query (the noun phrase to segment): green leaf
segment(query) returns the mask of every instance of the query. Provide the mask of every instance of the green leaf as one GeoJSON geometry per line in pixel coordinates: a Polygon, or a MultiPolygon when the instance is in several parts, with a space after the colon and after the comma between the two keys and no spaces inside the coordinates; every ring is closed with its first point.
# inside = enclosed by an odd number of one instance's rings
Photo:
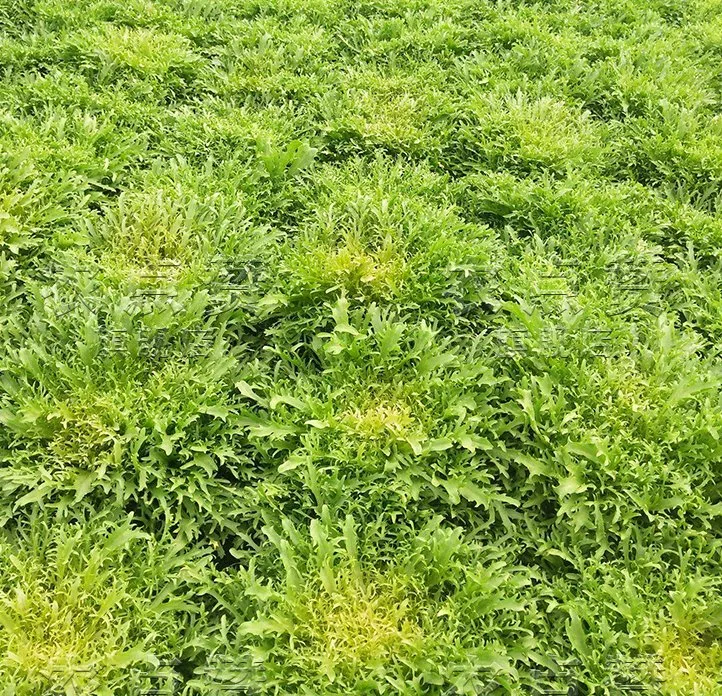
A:
{"type": "Polygon", "coordinates": [[[566,623],[566,632],[572,646],[577,653],[583,657],[588,658],[590,653],[587,643],[586,636],[581,620],[574,609],[569,609],[569,618],[566,623]]]}
{"type": "Polygon", "coordinates": [[[280,620],[277,618],[262,618],[260,619],[243,622],[239,627],[239,631],[243,634],[249,634],[258,636],[262,636],[280,634],[291,633],[293,629],[292,623],[287,619],[280,620]]]}
{"type": "Polygon", "coordinates": [[[130,665],[139,663],[144,664],[151,664],[157,667],[159,662],[155,656],[150,652],[145,650],[139,645],[119,653],[114,654],[111,658],[107,660],[107,664],[116,667],[126,667],[130,665]]]}
{"type": "Polygon", "coordinates": [[[278,467],[278,471],[282,473],[296,469],[299,466],[305,463],[308,458],[304,455],[299,455],[293,454],[284,462],[278,467]]]}

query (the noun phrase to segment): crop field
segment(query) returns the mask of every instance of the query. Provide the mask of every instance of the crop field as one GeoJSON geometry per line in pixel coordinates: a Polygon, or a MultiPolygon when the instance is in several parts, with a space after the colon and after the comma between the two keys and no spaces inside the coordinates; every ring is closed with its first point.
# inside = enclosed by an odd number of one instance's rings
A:
{"type": "Polygon", "coordinates": [[[283,695],[496,696],[507,694],[717,696],[722,687],[722,0],[0,0],[0,696],[283,695]]]}

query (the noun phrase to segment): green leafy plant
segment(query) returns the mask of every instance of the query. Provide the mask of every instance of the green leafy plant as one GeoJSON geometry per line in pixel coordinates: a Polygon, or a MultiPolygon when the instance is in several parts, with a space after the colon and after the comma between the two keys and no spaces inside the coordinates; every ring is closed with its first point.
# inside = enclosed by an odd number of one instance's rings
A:
{"type": "Polygon", "coordinates": [[[722,24],[717,0],[601,0],[479,3],[468,0],[272,0],[268,1],[20,0],[0,6],[0,694],[215,694],[243,688],[262,694],[510,694],[578,685],[580,693],[611,695],[629,687],[680,696],[720,693],[720,544],[722,433],[722,268],[720,66],[722,24]]]}

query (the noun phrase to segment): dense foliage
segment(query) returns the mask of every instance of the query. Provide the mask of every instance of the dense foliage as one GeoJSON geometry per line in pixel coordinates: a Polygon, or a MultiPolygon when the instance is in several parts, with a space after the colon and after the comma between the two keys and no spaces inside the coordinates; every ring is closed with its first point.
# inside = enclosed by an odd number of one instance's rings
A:
{"type": "Polygon", "coordinates": [[[722,2],[718,0],[392,0],[0,0],[0,676],[2,696],[56,694],[225,693],[235,684],[257,694],[503,694],[579,685],[579,694],[618,694],[630,686],[681,695],[722,693],[722,526],[722,2]]]}

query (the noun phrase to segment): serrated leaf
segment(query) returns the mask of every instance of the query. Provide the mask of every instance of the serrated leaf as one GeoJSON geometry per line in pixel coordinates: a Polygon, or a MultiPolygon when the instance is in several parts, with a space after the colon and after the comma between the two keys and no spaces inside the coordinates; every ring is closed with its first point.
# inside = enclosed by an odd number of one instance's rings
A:
{"type": "Polygon", "coordinates": [[[586,634],[583,627],[582,622],[577,613],[574,609],[569,609],[569,618],[566,623],[566,632],[572,646],[577,653],[584,657],[589,657],[590,653],[587,643],[586,634]]]}
{"type": "Polygon", "coordinates": [[[305,463],[307,457],[299,455],[292,455],[278,467],[278,471],[282,473],[296,469],[299,466],[305,463]]]}

